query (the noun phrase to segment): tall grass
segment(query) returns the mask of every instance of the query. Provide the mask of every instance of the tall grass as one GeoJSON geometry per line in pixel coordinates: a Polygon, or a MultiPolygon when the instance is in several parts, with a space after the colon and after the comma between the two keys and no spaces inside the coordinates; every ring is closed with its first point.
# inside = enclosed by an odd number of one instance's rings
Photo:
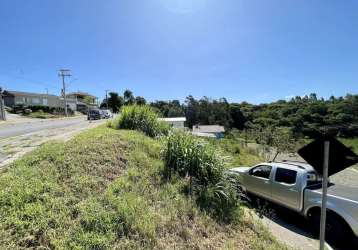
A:
{"type": "Polygon", "coordinates": [[[189,187],[189,194],[194,196],[200,208],[207,210],[211,214],[223,221],[231,222],[239,218],[239,202],[235,188],[231,184],[224,176],[225,163],[223,158],[219,154],[210,144],[187,133],[180,131],[172,131],[167,138],[163,152],[163,156],[165,163],[164,173],[167,178],[171,178],[174,173],[189,180],[188,189],[189,187]]]}
{"type": "Polygon", "coordinates": [[[169,126],[165,123],[158,120],[158,115],[151,107],[142,105],[141,106],[137,105],[133,105],[131,106],[124,106],[121,111],[121,114],[113,120],[110,124],[112,128],[119,129],[128,129],[142,131],[147,135],[151,137],[155,137],[167,134],[169,130],[169,126]]]}
{"type": "Polygon", "coordinates": [[[183,177],[187,176],[194,177],[198,181],[200,185],[207,185],[211,183],[216,183],[221,180],[224,167],[224,160],[216,153],[214,148],[204,141],[198,139],[185,132],[179,131],[172,131],[165,140],[166,144],[163,153],[164,159],[166,164],[165,173],[169,178],[172,172],[176,172],[183,177]]]}

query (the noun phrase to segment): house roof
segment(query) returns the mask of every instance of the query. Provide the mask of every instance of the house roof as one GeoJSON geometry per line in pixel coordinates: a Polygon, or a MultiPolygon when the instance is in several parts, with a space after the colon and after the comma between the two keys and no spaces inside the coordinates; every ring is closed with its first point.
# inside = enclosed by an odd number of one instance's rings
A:
{"type": "Polygon", "coordinates": [[[86,92],[76,91],[78,92],[72,92],[67,94],[67,96],[75,95],[78,96],[89,96],[95,98],[97,97],[95,96],[94,96],[86,92]]]}
{"type": "Polygon", "coordinates": [[[50,94],[34,93],[18,91],[6,90],[4,92],[5,97],[6,96],[23,96],[40,97],[50,97],[48,96],[54,97],[58,97],[55,95],[50,94]]]}
{"type": "Polygon", "coordinates": [[[159,118],[159,120],[167,122],[184,122],[186,121],[186,117],[171,117],[169,118],[159,118]]]}
{"type": "Polygon", "coordinates": [[[194,125],[192,129],[194,133],[220,133],[225,132],[225,128],[223,126],[217,125],[194,125]]]}

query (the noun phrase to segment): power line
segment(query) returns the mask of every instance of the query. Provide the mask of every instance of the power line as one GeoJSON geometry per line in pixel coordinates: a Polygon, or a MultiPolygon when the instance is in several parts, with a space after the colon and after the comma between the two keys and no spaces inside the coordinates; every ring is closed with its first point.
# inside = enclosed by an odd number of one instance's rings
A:
{"type": "Polygon", "coordinates": [[[65,111],[65,115],[67,118],[68,114],[67,109],[67,104],[66,89],[65,78],[66,76],[70,77],[70,75],[71,77],[70,70],[66,69],[60,69],[59,72],[59,77],[62,77],[62,91],[61,91],[63,95],[64,99],[65,111]]]}
{"type": "Polygon", "coordinates": [[[39,86],[48,87],[54,88],[57,89],[57,86],[46,83],[45,83],[35,80],[23,77],[24,76],[15,76],[15,75],[4,72],[0,72],[0,75],[4,75],[11,78],[18,79],[30,82],[30,84],[34,84],[39,86]]]}

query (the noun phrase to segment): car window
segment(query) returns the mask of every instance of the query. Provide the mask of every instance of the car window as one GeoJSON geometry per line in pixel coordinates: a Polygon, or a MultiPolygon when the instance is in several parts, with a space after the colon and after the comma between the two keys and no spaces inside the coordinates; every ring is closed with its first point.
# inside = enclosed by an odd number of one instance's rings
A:
{"type": "Polygon", "coordinates": [[[271,171],[272,167],[270,166],[265,165],[262,165],[258,166],[251,170],[250,173],[252,175],[258,177],[269,179],[269,178],[271,171]]]}
{"type": "Polygon", "coordinates": [[[297,171],[288,169],[281,168],[277,168],[275,177],[275,181],[277,182],[289,184],[293,184],[296,183],[297,171]]]}

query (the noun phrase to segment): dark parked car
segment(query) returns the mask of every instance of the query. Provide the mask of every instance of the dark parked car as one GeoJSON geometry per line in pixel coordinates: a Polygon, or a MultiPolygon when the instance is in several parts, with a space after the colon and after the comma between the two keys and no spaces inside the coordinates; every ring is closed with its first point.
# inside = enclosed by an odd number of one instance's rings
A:
{"type": "Polygon", "coordinates": [[[87,119],[90,120],[94,120],[101,119],[102,115],[102,112],[100,110],[96,109],[93,109],[88,111],[87,119]]]}

